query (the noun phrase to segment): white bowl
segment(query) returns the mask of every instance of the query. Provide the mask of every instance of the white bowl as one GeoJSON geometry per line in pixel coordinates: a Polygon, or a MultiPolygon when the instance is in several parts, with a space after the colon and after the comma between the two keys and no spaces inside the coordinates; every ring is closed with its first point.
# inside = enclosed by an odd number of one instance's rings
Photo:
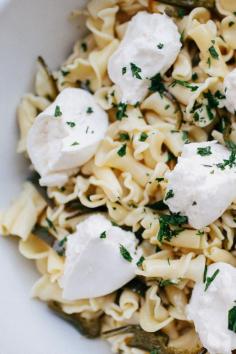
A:
{"type": "MultiPolygon", "coordinates": [[[[16,154],[17,130],[15,111],[21,96],[26,92],[31,90],[32,80],[34,74],[36,57],[41,54],[52,69],[58,66],[70,52],[74,41],[84,30],[84,26],[68,23],[68,14],[74,9],[84,5],[85,1],[73,0],[0,0],[0,115],[1,119],[0,140],[0,159],[1,163],[0,178],[0,208],[4,207],[19,193],[23,181],[28,174],[27,164],[24,157],[16,154]]],[[[85,339],[72,327],[52,314],[47,308],[46,304],[30,299],[30,290],[35,280],[40,277],[35,270],[33,262],[25,260],[18,252],[15,240],[0,237],[0,354],[106,354],[110,352],[109,346],[101,341],[85,339]]]]}

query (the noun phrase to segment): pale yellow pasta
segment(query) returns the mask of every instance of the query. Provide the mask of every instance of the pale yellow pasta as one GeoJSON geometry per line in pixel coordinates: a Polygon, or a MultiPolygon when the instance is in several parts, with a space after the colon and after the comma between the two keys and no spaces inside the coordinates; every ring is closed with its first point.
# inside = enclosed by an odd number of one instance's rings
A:
{"type": "MultiPolygon", "coordinates": [[[[165,225],[172,230],[177,230],[176,234],[164,234],[160,217],[171,213],[164,204],[168,180],[168,172],[173,169],[182,151],[184,144],[191,142],[203,142],[214,139],[224,145],[227,138],[236,144],[236,125],[233,115],[226,111],[223,85],[224,77],[235,68],[236,32],[236,2],[231,0],[216,0],[216,8],[221,16],[216,17],[215,13],[203,7],[195,7],[191,10],[186,9],[183,17],[175,6],[147,0],[91,0],[85,10],[74,10],[72,17],[84,16],[88,33],[75,43],[71,54],[57,70],[50,74],[43,60],[39,58],[35,82],[35,94],[26,94],[18,106],[18,120],[20,135],[17,151],[27,154],[26,144],[28,133],[37,115],[47,107],[60,91],[67,87],[81,87],[93,93],[96,101],[108,115],[109,125],[105,136],[94,155],[87,163],[71,171],[68,182],[62,187],[47,187],[47,194],[52,203],[48,204],[31,183],[26,183],[21,194],[6,211],[0,213],[0,232],[4,235],[14,235],[19,237],[19,251],[24,257],[33,260],[41,277],[32,288],[32,296],[46,302],[55,301],[67,315],[78,314],[85,319],[101,319],[101,332],[128,326],[140,326],[143,333],[151,331],[154,336],[158,331],[169,338],[167,350],[180,353],[187,351],[200,352],[202,347],[192,323],[187,319],[186,310],[195,282],[202,282],[205,266],[215,262],[225,262],[236,267],[236,253],[234,246],[236,223],[236,204],[235,200],[216,221],[200,230],[193,229],[190,225],[165,225]],[[93,213],[99,212],[102,206],[102,214],[118,225],[136,233],[144,259],[137,267],[135,280],[116,291],[103,297],[68,301],[63,299],[60,279],[64,272],[65,256],[57,253],[55,245],[76,231],[77,225],[93,213]],[[108,61],[119,45],[124,36],[132,16],[142,10],[157,13],[167,13],[177,25],[183,45],[172,67],[153,82],[154,91],[148,90],[144,100],[133,105],[122,102],[122,92],[110,79],[107,72],[108,61]],[[40,239],[39,227],[52,238],[52,247],[40,239]],[[125,110],[122,118],[117,114],[121,106],[125,110]],[[135,288],[136,284],[144,288],[142,294],[135,288]]],[[[107,338],[114,353],[135,354],[150,354],[150,348],[146,351],[129,346],[133,334],[128,332],[107,338]]]]}
{"type": "Polygon", "coordinates": [[[3,235],[9,235],[9,234],[18,236],[24,240],[26,240],[30,235],[33,228],[37,221],[38,217],[46,206],[46,202],[37,191],[29,182],[24,184],[23,190],[20,195],[8,209],[3,213],[1,217],[1,221],[0,230],[3,235]]]}
{"type": "Polygon", "coordinates": [[[173,319],[169,314],[167,310],[161,305],[161,300],[159,296],[157,294],[157,286],[153,286],[146,292],[146,296],[145,301],[142,306],[140,312],[140,325],[145,331],[150,332],[155,332],[168,325],[173,319]]]}
{"type": "Polygon", "coordinates": [[[153,256],[148,257],[143,263],[143,271],[138,271],[138,274],[143,275],[149,277],[160,277],[164,279],[168,279],[170,278],[177,279],[182,278],[191,280],[196,281],[200,281],[203,275],[205,264],[205,258],[202,254],[193,259],[194,253],[188,253],[187,255],[183,255],[180,259],[176,260],[170,259],[158,259],[158,254],[153,256]]]}

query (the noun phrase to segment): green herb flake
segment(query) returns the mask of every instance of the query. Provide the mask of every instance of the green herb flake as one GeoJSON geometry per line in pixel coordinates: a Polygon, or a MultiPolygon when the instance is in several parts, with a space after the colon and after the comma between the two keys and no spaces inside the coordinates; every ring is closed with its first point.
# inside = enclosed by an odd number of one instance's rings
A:
{"type": "Polygon", "coordinates": [[[196,233],[197,236],[203,236],[204,235],[204,231],[198,230],[196,233]]]}
{"type": "Polygon", "coordinates": [[[182,80],[177,80],[177,79],[173,81],[170,86],[173,87],[175,87],[177,84],[181,86],[185,87],[189,89],[193,92],[195,92],[198,88],[198,86],[191,85],[189,82],[182,80]]]}
{"type": "Polygon", "coordinates": [[[205,287],[204,291],[208,291],[207,290],[218,274],[219,274],[220,270],[218,268],[213,274],[213,275],[209,277],[207,276],[206,275],[205,287]]]}
{"type": "Polygon", "coordinates": [[[163,43],[160,43],[157,45],[158,49],[163,49],[164,45],[163,43]]]}
{"type": "Polygon", "coordinates": [[[219,59],[219,55],[216,50],[214,46],[212,46],[208,49],[210,54],[213,59],[218,60],[219,59]]]}
{"type": "Polygon", "coordinates": [[[124,67],[122,69],[122,75],[124,75],[126,73],[127,69],[128,68],[124,67]]]}
{"type": "Polygon", "coordinates": [[[177,12],[179,18],[183,18],[185,16],[185,12],[184,8],[179,8],[178,7],[177,12]]]}
{"type": "Polygon", "coordinates": [[[67,70],[62,69],[60,70],[62,74],[64,77],[68,75],[70,72],[71,71],[67,70]]]}
{"type": "Polygon", "coordinates": [[[158,74],[157,74],[151,78],[150,77],[151,84],[149,88],[150,91],[153,92],[160,92],[158,93],[162,96],[163,94],[166,90],[161,76],[159,72],[158,74]]]}
{"type": "Polygon", "coordinates": [[[195,81],[198,79],[198,75],[195,71],[192,75],[192,80],[195,81]]]}
{"type": "Polygon", "coordinates": [[[156,181],[160,182],[165,180],[164,179],[163,177],[160,177],[156,178],[156,181]]]}
{"type": "Polygon", "coordinates": [[[119,137],[120,141],[129,141],[129,134],[127,133],[119,133],[119,137]]]}
{"type": "Polygon", "coordinates": [[[169,241],[174,237],[178,235],[183,229],[181,228],[177,228],[173,229],[172,230],[170,226],[174,226],[178,227],[182,225],[183,224],[187,224],[188,220],[187,216],[183,216],[178,214],[173,214],[169,215],[161,215],[159,218],[159,222],[160,226],[157,238],[161,243],[165,240],[169,241]]]}
{"type": "Polygon", "coordinates": [[[130,63],[131,70],[132,72],[132,76],[138,79],[142,79],[142,77],[140,76],[141,70],[142,72],[141,68],[140,68],[136,65],[134,63],[130,63]]]}
{"type": "Polygon", "coordinates": [[[131,256],[129,252],[124,246],[120,244],[120,253],[125,260],[129,262],[132,262],[133,258],[131,256]]]}
{"type": "Polygon", "coordinates": [[[168,110],[170,107],[170,105],[168,104],[163,108],[166,110],[168,110]]]}
{"type": "Polygon", "coordinates": [[[86,111],[86,113],[90,114],[94,112],[93,111],[92,107],[88,107],[86,111]]]}
{"type": "Polygon", "coordinates": [[[143,142],[146,141],[147,137],[148,139],[148,134],[144,132],[142,132],[139,138],[139,141],[143,142]]]}
{"type": "Polygon", "coordinates": [[[165,201],[169,199],[174,197],[174,193],[172,189],[171,189],[166,193],[165,200],[165,201]]]}
{"type": "Polygon", "coordinates": [[[236,306],[235,306],[231,308],[228,313],[228,329],[234,332],[235,334],[236,332],[236,306]]]}
{"type": "Polygon", "coordinates": [[[76,126],[76,123],[75,122],[67,121],[66,124],[72,128],[76,126]]]}
{"type": "Polygon", "coordinates": [[[121,120],[125,117],[128,117],[126,113],[127,108],[127,104],[126,104],[122,102],[120,102],[117,106],[116,118],[117,120],[121,120]]]}
{"type": "Polygon", "coordinates": [[[103,231],[100,235],[100,239],[105,239],[107,237],[106,232],[107,231],[103,231]]]}
{"type": "Polygon", "coordinates": [[[185,35],[185,31],[183,30],[180,35],[180,40],[183,45],[185,35]]]}
{"type": "Polygon", "coordinates": [[[211,58],[209,56],[207,60],[208,68],[212,67],[211,66],[211,58]]]}
{"type": "Polygon", "coordinates": [[[203,283],[207,282],[206,281],[208,267],[206,263],[205,266],[203,276],[203,283]]]}
{"type": "Polygon", "coordinates": [[[234,21],[230,21],[228,25],[230,27],[231,27],[236,23],[234,21]]]}
{"type": "Polygon", "coordinates": [[[142,255],[136,264],[137,266],[141,266],[143,262],[145,259],[142,255]]]}
{"type": "Polygon", "coordinates": [[[56,232],[56,228],[53,223],[50,219],[46,217],[46,219],[45,219],[48,225],[48,227],[52,229],[56,232]]]}
{"type": "Polygon", "coordinates": [[[236,146],[233,142],[229,141],[228,141],[226,145],[231,151],[229,158],[230,159],[224,159],[222,163],[218,163],[216,166],[222,170],[223,170],[227,167],[231,168],[236,166],[236,146]]]}
{"type": "Polygon", "coordinates": [[[58,105],[56,105],[54,115],[55,117],[59,117],[63,114],[62,113],[60,109],[60,106],[58,105]]]}
{"type": "Polygon", "coordinates": [[[81,46],[82,49],[85,53],[87,50],[87,43],[83,42],[82,41],[81,46]]]}
{"type": "Polygon", "coordinates": [[[79,145],[79,142],[76,141],[72,143],[71,146],[74,146],[79,145]]]}
{"type": "Polygon", "coordinates": [[[159,282],[159,286],[163,288],[164,287],[172,285],[176,285],[176,281],[169,279],[164,279],[166,280],[162,280],[159,282]]]}
{"type": "Polygon", "coordinates": [[[212,154],[211,147],[209,146],[205,147],[201,147],[197,148],[197,154],[201,155],[202,156],[208,156],[212,154]]]}
{"type": "Polygon", "coordinates": [[[117,154],[121,157],[122,157],[126,155],[126,146],[127,148],[126,144],[123,144],[117,152],[117,154]]]}

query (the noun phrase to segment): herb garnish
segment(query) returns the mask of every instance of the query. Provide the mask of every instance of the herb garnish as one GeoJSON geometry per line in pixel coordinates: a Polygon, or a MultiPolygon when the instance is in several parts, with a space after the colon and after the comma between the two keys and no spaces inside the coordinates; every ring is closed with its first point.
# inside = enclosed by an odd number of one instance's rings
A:
{"type": "Polygon", "coordinates": [[[205,277],[206,277],[205,283],[205,287],[204,291],[208,291],[207,290],[218,274],[219,274],[220,270],[218,268],[213,274],[212,276],[208,277],[206,273],[205,277]]]}
{"type": "Polygon", "coordinates": [[[101,240],[102,239],[105,239],[107,237],[106,232],[107,231],[103,231],[100,235],[101,240]]]}
{"type": "Polygon", "coordinates": [[[174,193],[172,189],[171,189],[166,193],[165,200],[165,201],[169,199],[174,197],[174,193]]]}
{"type": "Polygon", "coordinates": [[[143,142],[148,138],[148,134],[144,132],[142,132],[139,138],[139,141],[143,142]]]}
{"type": "Polygon", "coordinates": [[[211,147],[212,146],[209,146],[205,147],[201,147],[197,148],[197,154],[201,155],[202,156],[207,156],[212,154],[211,147]]]}
{"type": "Polygon", "coordinates": [[[124,246],[120,244],[120,253],[124,259],[128,261],[128,262],[132,262],[132,258],[133,259],[129,252],[124,246]]]}
{"type": "Polygon", "coordinates": [[[161,280],[159,284],[160,287],[165,287],[171,285],[176,285],[176,281],[169,279],[164,279],[166,280],[161,280]]]}
{"type": "Polygon", "coordinates": [[[57,231],[56,228],[53,223],[50,219],[46,217],[46,219],[45,219],[48,225],[48,227],[52,229],[56,232],[57,231]]]}
{"type": "Polygon", "coordinates": [[[211,59],[212,58],[208,57],[207,62],[209,69],[211,66],[211,59]]]}
{"type": "Polygon", "coordinates": [[[141,266],[143,262],[145,259],[142,255],[136,264],[137,266],[141,266]]]}
{"type": "Polygon", "coordinates": [[[160,43],[156,46],[160,49],[162,49],[164,46],[164,44],[162,43],[160,43]]]}
{"type": "Polygon", "coordinates": [[[53,247],[53,248],[60,256],[64,256],[65,254],[65,246],[68,239],[66,238],[68,237],[64,237],[64,238],[58,241],[56,241],[53,247]]]}
{"type": "Polygon", "coordinates": [[[71,146],[74,146],[79,145],[79,142],[76,141],[72,143],[71,146]]]}
{"type": "Polygon", "coordinates": [[[127,133],[119,133],[119,137],[120,141],[125,141],[129,140],[129,134],[127,133]]]}
{"type": "Polygon", "coordinates": [[[86,113],[90,114],[94,112],[93,111],[92,107],[88,107],[86,113]]]}
{"type": "Polygon", "coordinates": [[[128,68],[124,67],[122,69],[122,75],[124,75],[126,73],[127,69],[128,68]]]}
{"type": "Polygon", "coordinates": [[[228,329],[234,332],[235,334],[236,332],[236,306],[235,306],[229,310],[228,315],[228,329]]]}
{"type": "Polygon", "coordinates": [[[177,79],[173,81],[170,85],[171,87],[175,87],[177,84],[190,89],[193,92],[197,90],[198,88],[198,86],[191,85],[189,82],[183,80],[179,80],[177,79]]]}
{"type": "Polygon", "coordinates": [[[209,50],[211,57],[217,60],[219,59],[219,55],[216,50],[214,46],[212,46],[207,50],[209,50]]]}
{"type": "Polygon", "coordinates": [[[62,113],[60,109],[60,106],[58,105],[56,105],[54,115],[55,117],[59,117],[63,114],[62,113]]]}
{"type": "Polygon", "coordinates": [[[72,128],[75,127],[76,123],[75,122],[67,121],[66,124],[72,128]]]}
{"type": "Polygon", "coordinates": [[[166,90],[162,80],[162,78],[160,74],[161,73],[157,73],[156,75],[151,78],[150,77],[151,83],[151,84],[149,88],[150,91],[155,92],[159,92],[160,95],[162,96],[162,95],[166,90]]]}
{"type": "Polygon", "coordinates": [[[230,21],[228,25],[230,27],[231,27],[236,23],[234,21],[230,21]]]}
{"type": "Polygon", "coordinates": [[[204,231],[198,230],[196,233],[197,236],[203,236],[204,235],[204,231]]]}
{"type": "Polygon", "coordinates": [[[121,157],[125,156],[126,154],[126,144],[123,144],[119,150],[118,149],[117,154],[121,157]]]}
{"type": "Polygon", "coordinates": [[[192,75],[192,80],[195,81],[198,79],[198,75],[195,71],[192,75]]]}
{"type": "Polygon", "coordinates": [[[142,78],[139,73],[141,73],[142,70],[136,65],[134,63],[130,63],[131,70],[132,72],[132,76],[138,79],[142,79],[142,78]]]}
{"type": "Polygon", "coordinates": [[[226,145],[231,151],[229,158],[230,159],[224,159],[222,163],[218,163],[216,166],[222,170],[223,170],[227,167],[231,168],[236,166],[236,146],[233,142],[229,141],[226,144],[226,145]]]}
{"type": "Polygon", "coordinates": [[[70,72],[69,70],[64,70],[62,69],[60,70],[62,74],[64,77],[68,75],[70,72]]]}
{"type": "Polygon", "coordinates": [[[170,225],[175,226],[180,226],[180,225],[188,223],[188,219],[187,216],[183,216],[178,214],[173,214],[169,215],[163,215],[159,217],[160,228],[158,233],[157,238],[161,243],[165,240],[170,241],[172,237],[173,237],[179,234],[179,233],[184,230],[182,228],[172,229],[171,230],[170,225]]]}
{"type": "Polygon", "coordinates": [[[122,120],[122,118],[127,117],[128,117],[126,113],[127,106],[128,105],[122,102],[120,102],[117,106],[116,119],[118,120],[122,120]]]}

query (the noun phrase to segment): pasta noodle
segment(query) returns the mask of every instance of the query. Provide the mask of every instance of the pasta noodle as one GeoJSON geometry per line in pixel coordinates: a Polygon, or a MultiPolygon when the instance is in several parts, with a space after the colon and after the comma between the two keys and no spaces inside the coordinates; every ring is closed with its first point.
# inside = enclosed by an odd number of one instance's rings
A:
{"type": "Polygon", "coordinates": [[[185,144],[191,142],[204,142],[214,139],[224,145],[228,139],[236,144],[236,129],[235,116],[226,111],[223,80],[235,65],[236,35],[236,2],[229,0],[216,0],[216,8],[218,15],[203,7],[184,9],[159,2],[143,0],[91,0],[84,11],[74,11],[73,16],[83,15],[86,19],[86,26],[89,32],[85,37],[76,42],[71,54],[59,68],[51,74],[42,58],[38,59],[37,71],[35,81],[35,92],[24,95],[18,107],[17,115],[20,134],[17,151],[27,156],[26,143],[29,131],[37,115],[48,107],[60,91],[68,87],[79,87],[91,92],[99,105],[106,111],[109,119],[109,127],[94,156],[86,163],[72,171],[66,184],[62,187],[50,187],[39,193],[32,183],[26,182],[21,193],[9,208],[0,214],[0,233],[19,237],[19,251],[25,258],[33,260],[41,277],[32,288],[32,296],[46,302],[56,301],[61,311],[68,315],[79,314],[85,319],[101,320],[101,332],[121,330],[107,338],[114,353],[133,354],[153,353],[151,346],[129,345],[136,340],[135,333],[124,330],[137,328],[144,337],[151,334],[168,338],[167,349],[174,353],[200,350],[202,346],[193,325],[187,318],[186,309],[195,283],[202,281],[206,265],[216,262],[224,262],[236,267],[235,237],[236,221],[236,202],[232,203],[219,219],[199,231],[186,224],[177,225],[168,224],[162,240],[160,236],[163,218],[171,213],[165,203],[168,172],[174,168],[185,144]],[[104,296],[67,302],[63,297],[60,280],[65,268],[65,249],[60,253],[57,247],[66,240],[68,235],[74,233],[78,224],[95,212],[100,212],[120,227],[134,232],[144,256],[137,268],[136,278],[115,292],[104,296]],[[182,46],[175,62],[167,71],[150,78],[151,86],[143,100],[133,105],[122,102],[122,92],[109,78],[107,68],[109,59],[118,47],[132,18],[139,11],[147,11],[155,13],[165,13],[173,18],[181,35],[182,46]],[[123,110],[123,116],[119,117],[119,109],[123,110]],[[119,154],[120,149],[125,149],[125,154],[119,154]]]}

